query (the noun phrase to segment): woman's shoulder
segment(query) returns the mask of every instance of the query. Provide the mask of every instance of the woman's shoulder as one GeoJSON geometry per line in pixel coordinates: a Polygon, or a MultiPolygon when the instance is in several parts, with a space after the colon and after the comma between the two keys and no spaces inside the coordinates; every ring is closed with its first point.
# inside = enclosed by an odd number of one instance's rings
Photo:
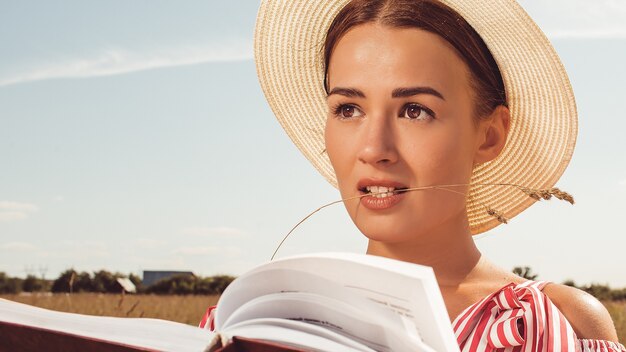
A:
{"type": "Polygon", "coordinates": [[[571,325],[578,338],[583,339],[595,339],[613,341],[617,341],[617,334],[610,314],[601,302],[591,295],[577,288],[555,283],[548,283],[542,290],[550,299],[571,325]]]}

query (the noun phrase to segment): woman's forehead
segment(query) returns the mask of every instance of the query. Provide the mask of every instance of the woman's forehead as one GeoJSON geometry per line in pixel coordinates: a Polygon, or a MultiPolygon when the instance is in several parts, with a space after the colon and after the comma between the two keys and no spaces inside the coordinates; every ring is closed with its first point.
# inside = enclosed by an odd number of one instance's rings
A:
{"type": "Polygon", "coordinates": [[[372,86],[394,88],[402,86],[426,85],[445,90],[464,87],[468,88],[468,69],[451,45],[437,35],[417,28],[396,28],[375,24],[365,24],[354,27],[339,39],[331,55],[328,70],[329,85],[331,89],[335,86],[372,86]]]}

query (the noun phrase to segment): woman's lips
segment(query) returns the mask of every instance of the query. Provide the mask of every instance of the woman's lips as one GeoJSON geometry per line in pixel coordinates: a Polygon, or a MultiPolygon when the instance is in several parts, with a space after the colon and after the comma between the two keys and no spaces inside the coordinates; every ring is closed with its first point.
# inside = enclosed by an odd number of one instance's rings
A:
{"type": "Polygon", "coordinates": [[[401,201],[406,194],[405,192],[399,193],[395,192],[391,195],[389,195],[379,198],[373,194],[369,194],[365,196],[360,199],[360,203],[366,208],[372,210],[383,210],[388,209],[392,207],[401,201]]]}
{"type": "Polygon", "coordinates": [[[373,196],[369,195],[361,198],[361,204],[368,209],[373,210],[381,210],[388,209],[399,203],[405,195],[405,193],[394,193],[393,195],[382,198],[377,198],[373,196]]]}
{"type": "Polygon", "coordinates": [[[368,209],[373,210],[384,210],[392,207],[402,200],[405,194],[404,194],[403,190],[408,188],[407,186],[401,183],[394,181],[378,179],[361,179],[357,185],[359,192],[365,196],[360,199],[361,204],[368,209]]]}

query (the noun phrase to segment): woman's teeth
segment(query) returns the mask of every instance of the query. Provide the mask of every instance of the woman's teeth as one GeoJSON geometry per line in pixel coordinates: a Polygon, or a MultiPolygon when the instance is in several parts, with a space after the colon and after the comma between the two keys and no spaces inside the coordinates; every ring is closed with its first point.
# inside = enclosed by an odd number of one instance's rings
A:
{"type": "Polygon", "coordinates": [[[369,192],[372,197],[379,198],[383,198],[388,197],[394,195],[395,188],[394,187],[374,186],[367,186],[366,188],[367,192],[369,192]]]}

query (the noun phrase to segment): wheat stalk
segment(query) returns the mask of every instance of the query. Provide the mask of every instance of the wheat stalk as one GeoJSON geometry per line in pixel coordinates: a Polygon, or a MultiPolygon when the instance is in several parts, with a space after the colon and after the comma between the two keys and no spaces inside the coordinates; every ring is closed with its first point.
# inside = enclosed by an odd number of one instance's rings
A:
{"type": "Polygon", "coordinates": [[[539,200],[543,199],[548,200],[553,196],[558,199],[567,201],[571,204],[574,204],[574,200],[572,196],[566,192],[562,191],[558,188],[554,187],[549,189],[532,189],[524,187],[519,188],[529,196],[534,199],[539,200]]]}
{"type": "MultiPolygon", "coordinates": [[[[450,189],[454,187],[475,186],[485,187],[492,186],[513,187],[518,189],[530,197],[536,200],[549,200],[553,197],[566,201],[573,205],[575,200],[572,195],[557,188],[537,189],[510,183],[476,183],[472,184],[467,183],[463,184],[459,184],[437,185],[416,187],[398,190],[393,191],[397,194],[407,192],[434,189],[446,191],[465,196],[463,192],[450,189]]],[[[292,227],[279,243],[269,260],[273,260],[279,249],[294,230],[313,215],[323,209],[335,204],[389,192],[378,192],[376,193],[370,193],[346,198],[331,202],[321,206],[310,213],[292,227]]],[[[502,223],[507,224],[508,220],[503,213],[480,202],[488,214],[497,220],[502,223]]]]}
{"type": "Polygon", "coordinates": [[[494,217],[500,222],[506,224],[508,223],[508,218],[505,217],[504,214],[490,207],[486,207],[486,212],[490,215],[494,217]]]}

